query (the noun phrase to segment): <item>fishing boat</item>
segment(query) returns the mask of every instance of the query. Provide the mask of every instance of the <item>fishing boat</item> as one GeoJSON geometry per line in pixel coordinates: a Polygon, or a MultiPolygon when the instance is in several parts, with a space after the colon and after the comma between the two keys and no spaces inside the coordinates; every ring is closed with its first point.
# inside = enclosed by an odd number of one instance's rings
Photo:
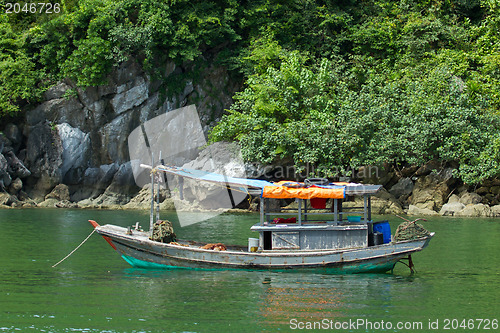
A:
{"type": "Polygon", "coordinates": [[[263,180],[238,178],[205,171],[159,165],[153,166],[142,166],[149,169],[152,175],[164,174],[200,182],[208,182],[225,188],[229,193],[238,189],[246,193],[260,198],[260,217],[250,229],[248,244],[236,246],[219,243],[205,243],[201,241],[176,239],[171,229],[169,238],[154,238],[154,233],[167,224],[158,217],[153,219],[154,187],[152,183],[152,201],[149,231],[145,231],[138,225],[127,228],[109,224],[100,225],[94,220],[89,221],[98,233],[131,265],[138,268],[168,269],[176,268],[229,269],[302,270],[314,270],[335,273],[387,272],[393,269],[396,263],[406,259],[408,267],[413,268],[411,255],[426,248],[434,234],[427,231],[413,221],[404,223],[393,236],[388,221],[373,221],[371,211],[371,197],[381,190],[382,185],[367,185],[351,183],[331,183],[322,179],[307,179],[303,182],[289,181],[275,183],[263,180]],[[271,203],[274,199],[293,203],[285,207],[271,203]],[[400,237],[412,228],[421,232],[413,233],[411,237],[400,237]],[[346,205],[347,201],[360,203],[360,206],[346,205]]]}
{"type": "MultiPolygon", "coordinates": [[[[262,269],[279,270],[316,270],[344,273],[367,272],[385,272],[392,269],[397,262],[407,258],[409,267],[413,267],[411,255],[425,248],[434,235],[416,223],[408,221],[397,230],[393,238],[388,221],[372,221],[371,210],[371,197],[381,190],[382,186],[350,183],[331,183],[325,179],[306,179],[302,182],[292,181],[271,182],[259,179],[253,179],[231,171],[244,168],[244,163],[223,160],[220,154],[205,153],[208,149],[198,113],[194,104],[165,113],[147,121],[132,131],[128,138],[129,152],[135,180],[139,187],[151,186],[151,208],[148,231],[144,231],[139,224],[127,228],[109,224],[101,225],[95,221],[89,221],[98,233],[133,267],[148,268],[262,269]],[[167,182],[169,189],[185,202],[185,193],[197,193],[201,184],[207,184],[219,190],[206,189],[214,199],[209,202],[223,209],[230,208],[249,197],[260,198],[259,208],[260,217],[250,229],[248,245],[235,246],[221,243],[204,243],[200,240],[182,240],[176,238],[171,223],[161,220],[159,214],[160,187],[166,188],[167,182]],[[285,200],[289,207],[281,207],[285,200]],[[228,172],[228,165],[233,168],[228,172]]],[[[183,217],[182,211],[176,207],[180,227],[197,222],[183,217]]],[[[212,214],[205,214],[204,219],[210,216],[214,222],[221,210],[217,210],[212,214]]],[[[240,155],[238,149],[229,148],[221,155],[231,152],[240,155]]]]}

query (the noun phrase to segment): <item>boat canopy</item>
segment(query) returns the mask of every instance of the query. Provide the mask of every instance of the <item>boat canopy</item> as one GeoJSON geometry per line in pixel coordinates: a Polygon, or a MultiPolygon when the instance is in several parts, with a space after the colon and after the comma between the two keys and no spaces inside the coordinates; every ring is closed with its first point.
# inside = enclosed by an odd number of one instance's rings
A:
{"type": "Polygon", "coordinates": [[[262,190],[262,197],[267,198],[284,199],[288,198],[311,199],[317,198],[326,199],[343,199],[345,196],[345,186],[332,184],[330,185],[305,185],[304,183],[296,182],[280,181],[282,182],[275,183],[271,186],[265,186],[262,190]]]}
{"type": "Polygon", "coordinates": [[[261,197],[265,198],[284,199],[288,198],[309,199],[319,198],[326,199],[343,199],[347,195],[369,195],[374,194],[380,190],[381,185],[367,185],[354,183],[340,182],[336,182],[325,185],[308,185],[302,182],[288,181],[282,181],[274,183],[264,180],[232,177],[211,172],[186,168],[174,167],[160,165],[157,169],[169,174],[191,179],[219,184],[223,186],[233,186],[245,191],[248,189],[259,190],[261,197]]]}

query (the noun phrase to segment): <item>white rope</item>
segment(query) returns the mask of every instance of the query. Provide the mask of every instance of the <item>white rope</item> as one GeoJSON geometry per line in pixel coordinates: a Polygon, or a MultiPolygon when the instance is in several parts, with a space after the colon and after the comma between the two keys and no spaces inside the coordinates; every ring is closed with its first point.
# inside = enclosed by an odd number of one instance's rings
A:
{"type": "Polygon", "coordinates": [[[60,264],[61,263],[69,257],[85,243],[93,234],[96,230],[95,227],[92,232],[84,239],[80,245],[79,245],[65,257],[61,260],[52,266],[53,268],[60,264]]]}

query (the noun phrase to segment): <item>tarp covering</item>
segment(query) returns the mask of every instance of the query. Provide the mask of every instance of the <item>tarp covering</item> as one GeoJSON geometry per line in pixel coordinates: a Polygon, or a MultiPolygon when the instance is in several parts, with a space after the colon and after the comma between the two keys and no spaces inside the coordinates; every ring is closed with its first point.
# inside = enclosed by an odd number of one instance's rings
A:
{"type": "Polygon", "coordinates": [[[336,183],[329,185],[317,185],[307,186],[300,182],[288,181],[281,181],[276,183],[272,183],[264,180],[239,178],[222,175],[216,173],[193,169],[172,167],[163,166],[159,166],[158,169],[167,173],[183,177],[225,185],[239,186],[243,189],[245,188],[262,189],[262,197],[267,198],[285,199],[286,198],[313,199],[311,198],[337,199],[341,199],[345,197],[345,185],[357,185],[348,183],[336,183]]]}
{"type": "Polygon", "coordinates": [[[318,187],[314,186],[301,188],[295,188],[283,186],[265,186],[262,193],[262,197],[267,198],[274,198],[278,199],[293,198],[305,199],[320,198],[342,199],[345,195],[345,188],[341,187],[331,188],[318,187]]]}
{"type": "Polygon", "coordinates": [[[227,176],[211,172],[201,170],[197,170],[185,168],[175,168],[163,166],[159,166],[158,169],[167,173],[183,177],[216,183],[233,185],[252,188],[259,189],[264,188],[262,187],[273,185],[273,183],[263,180],[232,177],[227,176]]]}

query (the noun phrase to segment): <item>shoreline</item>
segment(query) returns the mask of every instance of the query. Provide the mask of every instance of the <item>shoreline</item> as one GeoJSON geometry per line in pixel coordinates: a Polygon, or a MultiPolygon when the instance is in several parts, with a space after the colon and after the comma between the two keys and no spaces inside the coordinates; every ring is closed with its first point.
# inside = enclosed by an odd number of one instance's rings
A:
{"type": "MultiPolygon", "coordinates": [[[[479,202],[479,196],[466,192],[459,196],[455,194],[450,195],[447,203],[442,206],[439,212],[409,204],[409,208],[403,209],[396,198],[384,189],[372,199],[372,214],[377,215],[433,216],[445,216],[462,218],[467,217],[493,218],[500,217],[500,205],[487,205],[479,202]]],[[[105,210],[142,211],[149,212],[151,205],[148,196],[150,189],[145,187],[124,203],[113,203],[100,197],[93,199],[85,199],[75,203],[66,198],[62,199],[51,196],[40,202],[31,199],[22,201],[17,200],[9,205],[0,202],[0,209],[66,209],[89,210],[105,210]]],[[[258,199],[253,197],[249,200],[244,200],[243,208],[222,209],[206,209],[197,204],[193,204],[186,201],[182,201],[176,205],[171,197],[167,195],[160,204],[159,210],[163,212],[173,212],[177,211],[188,212],[215,212],[241,214],[250,214],[258,212],[258,199]]],[[[361,202],[349,201],[344,203],[345,207],[359,205],[361,202]]],[[[295,204],[282,201],[281,207],[292,208],[295,204]]],[[[6,193],[0,193],[0,198],[7,196],[13,197],[6,193]]]]}

